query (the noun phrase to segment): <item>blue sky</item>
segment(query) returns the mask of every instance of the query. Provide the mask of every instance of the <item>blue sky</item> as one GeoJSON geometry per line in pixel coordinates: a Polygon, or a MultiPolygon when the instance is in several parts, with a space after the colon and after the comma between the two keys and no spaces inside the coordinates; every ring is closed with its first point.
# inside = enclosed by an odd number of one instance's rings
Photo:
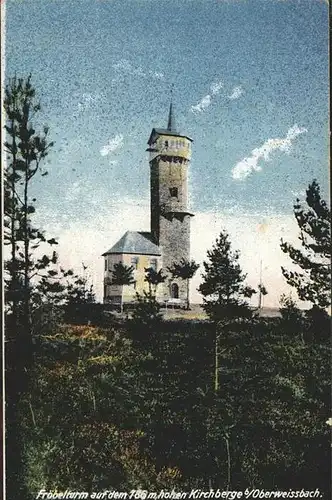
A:
{"type": "Polygon", "coordinates": [[[49,160],[49,175],[35,181],[34,188],[41,214],[51,230],[62,231],[72,224],[77,228],[89,227],[103,233],[106,247],[111,246],[117,233],[112,227],[123,229],[118,219],[127,224],[124,214],[128,207],[148,212],[149,194],[149,168],[145,148],[152,126],[166,126],[171,84],[174,84],[174,98],[178,128],[194,139],[190,178],[191,209],[198,214],[215,214],[215,219],[254,217],[253,227],[268,220],[292,216],[292,206],[297,195],[301,197],[308,183],[316,176],[327,196],[328,176],[328,6],[324,0],[158,0],[6,0],[6,76],[32,74],[42,105],[40,120],[49,125],[51,137],[56,143],[49,160]],[[127,202],[122,213],[118,206],[127,202]]]}

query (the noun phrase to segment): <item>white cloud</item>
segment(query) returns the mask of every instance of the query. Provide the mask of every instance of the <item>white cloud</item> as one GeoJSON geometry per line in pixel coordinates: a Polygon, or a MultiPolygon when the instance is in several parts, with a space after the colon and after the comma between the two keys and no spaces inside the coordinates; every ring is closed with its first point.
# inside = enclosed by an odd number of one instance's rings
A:
{"type": "MultiPolygon", "coordinates": [[[[259,281],[260,261],[262,259],[263,282],[268,291],[264,304],[268,307],[278,307],[280,295],[290,291],[281,274],[281,265],[291,268],[289,258],[280,250],[280,241],[281,237],[290,242],[296,242],[298,230],[294,216],[263,215],[244,213],[201,212],[195,214],[191,224],[191,257],[202,265],[191,284],[191,300],[196,303],[202,301],[202,297],[197,291],[203,269],[202,262],[206,259],[206,255],[223,227],[229,232],[233,249],[240,249],[241,255],[240,263],[244,271],[248,273],[248,283],[256,288],[259,281]]],[[[149,230],[149,199],[134,199],[113,197],[104,204],[96,204],[90,217],[84,219],[84,223],[71,217],[66,219],[58,217],[51,219],[44,214],[46,222],[42,224],[48,234],[59,238],[58,252],[61,266],[73,268],[80,273],[82,260],[89,268],[89,273],[99,300],[102,300],[103,286],[103,259],[100,255],[109,249],[128,230],[149,230]]],[[[92,191],[87,196],[86,202],[95,197],[92,191]]],[[[253,299],[257,301],[257,296],[253,299]]]]}
{"type": "Polygon", "coordinates": [[[220,81],[212,84],[210,88],[213,95],[217,95],[223,87],[223,83],[220,79],[220,81]]]}
{"type": "Polygon", "coordinates": [[[244,92],[244,91],[241,86],[237,86],[233,88],[231,94],[227,97],[231,100],[235,100],[239,98],[244,92]]]}
{"type": "Polygon", "coordinates": [[[220,81],[218,82],[212,83],[210,87],[212,96],[210,94],[205,95],[196,105],[192,105],[190,110],[194,113],[200,113],[202,112],[210,106],[212,102],[212,97],[217,95],[223,87],[223,83],[224,82],[220,81]]]}
{"type": "Polygon", "coordinates": [[[111,153],[115,151],[117,149],[123,146],[123,135],[121,134],[117,134],[114,138],[110,139],[108,144],[104,146],[100,149],[100,153],[102,156],[106,156],[111,153]]]}
{"type": "Polygon", "coordinates": [[[232,170],[232,177],[236,180],[243,180],[255,171],[261,171],[262,167],[257,163],[261,160],[269,161],[272,152],[278,150],[288,153],[290,152],[292,146],[292,142],[297,136],[307,132],[306,128],[301,128],[296,124],[289,129],[285,138],[281,138],[269,139],[261,146],[252,150],[251,154],[236,164],[232,170]]]}
{"type": "Polygon", "coordinates": [[[195,113],[196,112],[200,113],[201,112],[205,110],[206,108],[210,106],[211,102],[211,96],[209,95],[205,95],[198,104],[191,106],[191,111],[195,113]]]}
{"type": "Polygon", "coordinates": [[[120,59],[118,62],[112,65],[115,70],[119,70],[121,74],[122,73],[125,73],[142,77],[146,77],[150,76],[154,79],[160,80],[164,79],[164,74],[161,72],[150,70],[147,72],[140,66],[134,66],[131,62],[126,59],[120,59]]]}
{"type": "MultiPolygon", "coordinates": [[[[212,83],[210,87],[211,93],[206,95],[195,105],[190,106],[193,113],[200,113],[207,109],[211,105],[213,97],[218,95],[224,87],[223,81],[222,80],[212,83]]],[[[231,93],[228,97],[231,101],[239,98],[244,92],[241,86],[236,86],[238,87],[234,87],[231,93]]]]}

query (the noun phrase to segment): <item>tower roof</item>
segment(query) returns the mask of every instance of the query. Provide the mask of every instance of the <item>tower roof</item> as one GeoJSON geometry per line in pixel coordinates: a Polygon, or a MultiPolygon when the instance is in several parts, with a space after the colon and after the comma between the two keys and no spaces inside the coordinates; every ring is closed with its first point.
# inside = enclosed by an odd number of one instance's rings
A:
{"type": "Polygon", "coordinates": [[[109,254],[129,254],[150,255],[154,255],[158,256],[162,254],[161,253],[159,247],[153,242],[152,238],[151,233],[145,232],[127,231],[122,237],[111,249],[101,255],[105,256],[109,254]]]}
{"type": "Polygon", "coordinates": [[[168,121],[167,130],[171,132],[175,132],[176,134],[175,117],[174,115],[173,104],[171,100],[169,111],[168,121]]]}
{"type": "Polygon", "coordinates": [[[167,128],[166,129],[160,128],[153,128],[148,141],[148,144],[151,145],[154,140],[156,135],[160,135],[173,136],[185,138],[192,142],[194,141],[191,138],[186,135],[180,134],[177,130],[176,132],[176,127],[174,109],[172,98],[171,99],[169,111],[167,128]]]}

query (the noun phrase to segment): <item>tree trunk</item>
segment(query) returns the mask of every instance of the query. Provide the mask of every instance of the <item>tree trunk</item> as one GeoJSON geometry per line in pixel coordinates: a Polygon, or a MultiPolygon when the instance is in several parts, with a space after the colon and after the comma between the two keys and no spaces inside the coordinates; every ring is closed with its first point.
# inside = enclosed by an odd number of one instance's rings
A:
{"type": "Polygon", "coordinates": [[[215,343],[215,374],[214,387],[215,393],[217,393],[219,388],[219,365],[218,354],[219,356],[218,349],[218,335],[217,330],[216,328],[215,343]]]}
{"type": "MultiPolygon", "coordinates": [[[[10,230],[11,244],[11,260],[12,268],[10,271],[11,286],[15,289],[12,290],[12,304],[13,326],[14,330],[18,322],[18,316],[17,303],[18,281],[17,271],[16,252],[16,231],[15,227],[16,217],[16,201],[15,188],[16,166],[16,140],[14,135],[13,137],[13,143],[12,166],[11,193],[12,198],[11,201],[11,226],[10,230]]],[[[11,125],[14,129],[14,121],[13,119],[11,125]]]]}
{"type": "Polygon", "coordinates": [[[27,160],[25,163],[25,175],[23,209],[24,245],[24,281],[23,326],[23,341],[27,349],[27,370],[30,367],[32,339],[31,338],[31,329],[30,306],[30,281],[29,272],[30,268],[29,261],[29,256],[30,238],[28,224],[28,194],[29,172],[29,165],[27,160]]]}
{"type": "Polygon", "coordinates": [[[230,486],[231,482],[231,460],[230,453],[229,438],[228,434],[225,434],[224,438],[226,443],[227,457],[227,482],[226,491],[229,491],[230,486]]]}
{"type": "Polygon", "coordinates": [[[122,315],[123,313],[123,284],[121,287],[120,305],[120,311],[122,315]]]}

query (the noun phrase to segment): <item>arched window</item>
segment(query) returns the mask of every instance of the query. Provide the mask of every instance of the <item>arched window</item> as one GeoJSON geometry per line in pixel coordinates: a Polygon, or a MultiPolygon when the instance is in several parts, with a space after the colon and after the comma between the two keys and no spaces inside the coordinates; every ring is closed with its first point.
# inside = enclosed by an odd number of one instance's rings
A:
{"type": "Polygon", "coordinates": [[[179,288],[177,284],[175,283],[174,282],[171,286],[171,298],[177,298],[175,299],[179,298],[179,288]]]}

